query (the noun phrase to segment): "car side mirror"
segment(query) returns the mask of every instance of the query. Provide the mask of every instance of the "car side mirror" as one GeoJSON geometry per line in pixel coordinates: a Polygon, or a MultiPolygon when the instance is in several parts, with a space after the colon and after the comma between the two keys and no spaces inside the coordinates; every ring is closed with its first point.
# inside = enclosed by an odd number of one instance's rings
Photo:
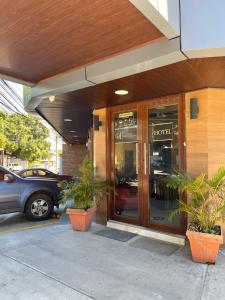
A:
{"type": "Polygon", "coordinates": [[[15,182],[14,181],[15,179],[14,178],[11,174],[5,174],[4,177],[4,182],[9,183],[15,182]]]}

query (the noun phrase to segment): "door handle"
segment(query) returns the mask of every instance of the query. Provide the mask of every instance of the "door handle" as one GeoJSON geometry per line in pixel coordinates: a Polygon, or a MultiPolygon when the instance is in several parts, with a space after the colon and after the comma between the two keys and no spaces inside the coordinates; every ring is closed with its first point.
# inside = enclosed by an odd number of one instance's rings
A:
{"type": "Polygon", "coordinates": [[[144,143],[144,173],[145,177],[147,174],[147,145],[148,144],[144,143]]]}
{"type": "Polygon", "coordinates": [[[137,142],[136,144],[136,172],[137,176],[139,172],[139,146],[137,142]]]}

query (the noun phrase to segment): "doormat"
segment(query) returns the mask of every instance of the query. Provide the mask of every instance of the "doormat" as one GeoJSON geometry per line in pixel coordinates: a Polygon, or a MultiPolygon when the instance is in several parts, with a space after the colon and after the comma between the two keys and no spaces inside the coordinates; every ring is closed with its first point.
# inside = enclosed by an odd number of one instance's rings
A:
{"type": "Polygon", "coordinates": [[[178,245],[162,241],[146,237],[140,237],[129,243],[129,246],[136,248],[142,249],[159,254],[167,256],[173,255],[172,254],[182,247],[178,245]]]}
{"type": "Polygon", "coordinates": [[[131,239],[138,235],[133,233],[132,233],[115,229],[108,228],[106,229],[100,230],[93,233],[93,234],[101,236],[112,239],[123,242],[126,242],[131,239]]]}

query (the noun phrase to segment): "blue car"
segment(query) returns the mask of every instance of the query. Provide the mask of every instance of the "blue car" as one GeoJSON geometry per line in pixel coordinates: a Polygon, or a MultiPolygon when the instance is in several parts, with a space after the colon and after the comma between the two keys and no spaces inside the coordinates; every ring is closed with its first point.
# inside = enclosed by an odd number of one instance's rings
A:
{"type": "Polygon", "coordinates": [[[15,212],[23,212],[28,220],[38,221],[45,220],[50,218],[53,212],[54,206],[58,207],[59,203],[60,186],[60,182],[54,179],[30,178],[23,178],[16,174],[0,166],[0,214],[3,214],[15,212]]]}

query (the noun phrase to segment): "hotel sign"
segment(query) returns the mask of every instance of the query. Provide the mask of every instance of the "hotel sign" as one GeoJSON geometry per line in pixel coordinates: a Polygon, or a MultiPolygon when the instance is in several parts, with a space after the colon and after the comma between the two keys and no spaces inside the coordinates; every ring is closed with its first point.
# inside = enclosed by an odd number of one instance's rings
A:
{"type": "Polygon", "coordinates": [[[132,112],[124,112],[126,113],[121,113],[119,114],[119,118],[126,118],[133,117],[134,113],[132,112]]]}
{"type": "Polygon", "coordinates": [[[173,123],[162,123],[160,124],[152,124],[151,127],[151,133],[152,141],[161,141],[172,140],[173,138],[173,123]]]}

